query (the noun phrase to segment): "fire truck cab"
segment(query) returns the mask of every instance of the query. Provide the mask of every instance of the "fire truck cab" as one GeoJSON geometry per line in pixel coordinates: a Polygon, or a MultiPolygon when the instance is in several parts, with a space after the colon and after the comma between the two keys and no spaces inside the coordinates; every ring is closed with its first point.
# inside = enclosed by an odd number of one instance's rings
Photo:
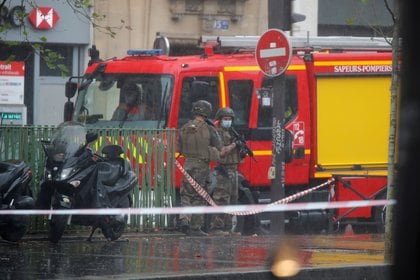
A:
{"type": "MultiPolygon", "coordinates": [[[[290,139],[286,146],[288,156],[285,171],[285,192],[287,196],[299,193],[335,177],[335,184],[302,196],[298,201],[341,201],[383,198],[386,188],[386,180],[390,101],[391,47],[384,39],[332,37],[302,38],[291,37],[293,57],[285,75],[286,82],[285,127],[290,139]]],[[[65,106],[65,118],[105,127],[179,128],[191,118],[191,107],[194,100],[205,99],[213,105],[213,118],[218,108],[229,106],[235,111],[234,128],[244,136],[256,159],[246,157],[240,168],[246,183],[258,196],[258,202],[269,203],[271,179],[267,176],[272,163],[272,96],[279,93],[273,92],[273,78],[264,75],[257,65],[255,58],[255,47],[259,37],[223,37],[203,36],[198,43],[202,49],[201,55],[170,56],[161,49],[129,51],[127,57],[101,60],[96,49],[91,49],[91,60],[78,90],[77,98],[74,105],[70,100],[74,95],[77,86],[71,81],[66,86],[66,95],[69,99],[65,106]],[[127,115],[119,119],[113,117],[115,109],[125,103],[124,90],[128,84],[134,85],[138,94],[137,101],[144,112],[140,117],[131,120],[127,115]]],[[[287,222],[295,228],[310,228],[319,231],[326,229],[332,230],[335,224],[350,222],[368,222],[383,225],[383,212],[374,207],[354,209],[303,211],[288,213],[287,222]]],[[[175,184],[179,187],[181,175],[178,171],[175,184]]],[[[160,37],[165,43],[169,43],[166,38],[160,37]]]]}

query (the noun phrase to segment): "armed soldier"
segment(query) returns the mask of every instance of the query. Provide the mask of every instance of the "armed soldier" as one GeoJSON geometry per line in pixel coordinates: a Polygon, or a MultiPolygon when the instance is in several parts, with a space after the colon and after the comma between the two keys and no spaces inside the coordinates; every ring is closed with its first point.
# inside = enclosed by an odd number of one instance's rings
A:
{"type": "MultiPolygon", "coordinates": [[[[210,165],[211,155],[215,155],[215,158],[227,156],[237,145],[234,143],[224,146],[218,133],[215,128],[206,121],[212,111],[212,105],[208,102],[204,100],[197,100],[192,107],[192,113],[194,118],[186,123],[179,131],[178,145],[179,151],[185,158],[184,168],[189,175],[202,187],[207,191],[207,184],[206,180],[210,170],[210,165]]],[[[204,225],[204,214],[181,214],[179,217],[179,226],[183,232],[192,235],[208,235],[201,229],[204,225]]],[[[201,206],[206,204],[206,201],[199,195],[184,176],[180,189],[181,203],[182,206],[201,206]]]]}
{"type": "MultiPolygon", "coordinates": [[[[217,171],[215,188],[212,193],[212,197],[217,205],[221,205],[238,204],[238,191],[239,187],[238,180],[237,168],[246,154],[240,152],[245,144],[240,141],[232,132],[232,123],[235,117],[234,111],[229,106],[218,110],[215,117],[217,125],[217,130],[222,139],[224,147],[235,145],[235,148],[226,156],[218,160],[218,165],[214,168],[217,171]]],[[[240,234],[238,233],[232,232],[232,215],[228,214],[218,213],[211,216],[210,234],[215,235],[219,235],[240,234]]]]}

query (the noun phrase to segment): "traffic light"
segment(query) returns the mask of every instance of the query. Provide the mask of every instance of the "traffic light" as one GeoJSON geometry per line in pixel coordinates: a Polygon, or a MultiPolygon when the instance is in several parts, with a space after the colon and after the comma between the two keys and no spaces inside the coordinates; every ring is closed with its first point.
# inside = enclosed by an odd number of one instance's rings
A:
{"type": "Polygon", "coordinates": [[[304,21],[306,18],[307,17],[303,14],[295,13],[292,12],[291,17],[291,23],[294,23],[304,21]]]}
{"type": "Polygon", "coordinates": [[[268,0],[268,28],[276,28],[287,31],[288,29],[290,32],[292,23],[300,22],[305,20],[306,16],[302,14],[294,13],[292,11],[292,0],[268,0]]]}

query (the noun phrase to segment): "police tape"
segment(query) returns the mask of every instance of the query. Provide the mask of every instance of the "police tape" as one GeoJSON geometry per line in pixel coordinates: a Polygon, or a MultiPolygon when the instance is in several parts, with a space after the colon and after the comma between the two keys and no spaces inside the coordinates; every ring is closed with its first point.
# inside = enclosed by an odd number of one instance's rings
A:
{"type": "MultiPolygon", "coordinates": [[[[198,194],[212,206],[214,207],[218,206],[204,188],[199,185],[185,169],[181,165],[178,160],[175,160],[175,164],[186,179],[198,194]]],[[[319,185],[297,193],[277,201],[273,202],[274,205],[279,204],[285,204],[304,196],[311,192],[323,187],[332,185],[336,179],[332,178],[319,185]]],[[[229,213],[237,216],[241,216],[257,214],[259,213],[258,210],[253,209],[244,211],[229,213]]]]}
{"type": "Polygon", "coordinates": [[[279,200],[269,204],[224,205],[217,205],[212,199],[205,189],[200,186],[186,171],[176,159],[175,164],[187,180],[202,198],[208,202],[210,206],[175,207],[147,208],[106,208],[84,209],[53,209],[47,210],[25,209],[8,209],[0,210],[0,215],[155,215],[162,214],[166,215],[171,214],[202,214],[223,213],[238,216],[253,215],[265,212],[292,211],[305,211],[321,209],[348,208],[384,206],[397,203],[393,200],[365,200],[357,201],[325,202],[293,203],[289,203],[313,191],[326,186],[332,186],[334,182],[333,178],[321,184],[279,200]]]}
{"type": "Polygon", "coordinates": [[[60,209],[48,210],[26,209],[14,209],[0,210],[0,215],[136,215],[177,214],[201,214],[224,213],[233,215],[236,213],[247,213],[251,212],[256,213],[268,212],[291,211],[304,211],[324,209],[346,208],[367,207],[383,206],[396,204],[396,200],[361,200],[358,201],[324,202],[296,203],[288,204],[257,204],[237,205],[215,206],[172,207],[142,208],[107,208],[85,209],[60,209]]]}
{"type": "Polygon", "coordinates": [[[186,179],[189,183],[200,196],[205,200],[212,206],[217,206],[217,205],[213,200],[211,197],[204,188],[203,188],[196,182],[192,176],[188,174],[184,168],[182,166],[179,161],[175,159],[175,164],[186,179]]]}

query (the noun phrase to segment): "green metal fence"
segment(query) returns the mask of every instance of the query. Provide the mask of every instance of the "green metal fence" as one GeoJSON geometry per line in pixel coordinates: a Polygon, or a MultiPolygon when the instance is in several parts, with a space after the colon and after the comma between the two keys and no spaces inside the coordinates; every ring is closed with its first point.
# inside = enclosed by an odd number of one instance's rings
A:
{"type": "MultiPolygon", "coordinates": [[[[176,140],[176,130],[172,129],[158,130],[111,128],[102,129],[88,127],[88,131],[97,132],[99,136],[98,140],[90,146],[94,151],[99,153],[105,144],[120,144],[126,152],[125,157],[132,163],[133,170],[138,174],[139,186],[133,192],[133,208],[170,207],[175,205],[175,170],[174,159],[176,140]]],[[[44,170],[45,156],[41,144],[41,140],[49,140],[56,128],[55,126],[1,126],[0,131],[0,161],[11,159],[21,159],[31,166],[34,180],[33,188],[35,197],[37,197],[44,170]]],[[[131,230],[149,230],[168,227],[172,227],[172,220],[166,215],[130,215],[129,226],[131,230]]],[[[31,225],[30,231],[44,231],[46,223],[45,217],[34,216],[31,225]]]]}

